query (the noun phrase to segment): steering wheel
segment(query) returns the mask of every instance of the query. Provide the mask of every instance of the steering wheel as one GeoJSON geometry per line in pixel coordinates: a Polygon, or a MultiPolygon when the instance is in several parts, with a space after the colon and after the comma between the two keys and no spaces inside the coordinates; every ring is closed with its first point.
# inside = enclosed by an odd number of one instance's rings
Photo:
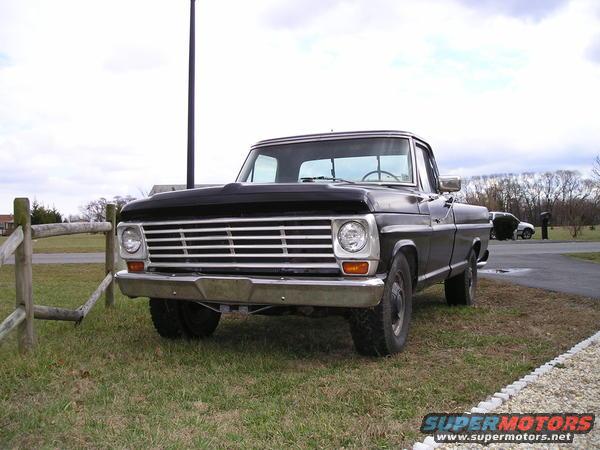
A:
{"type": "Polygon", "coordinates": [[[401,181],[398,177],[391,173],[387,171],[383,170],[373,170],[364,175],[361,181],[365,181],[371,174],[377,173],[381,174],[382,173],[390,176],[396,180],[396,181],[401,182],[401,181]]]}

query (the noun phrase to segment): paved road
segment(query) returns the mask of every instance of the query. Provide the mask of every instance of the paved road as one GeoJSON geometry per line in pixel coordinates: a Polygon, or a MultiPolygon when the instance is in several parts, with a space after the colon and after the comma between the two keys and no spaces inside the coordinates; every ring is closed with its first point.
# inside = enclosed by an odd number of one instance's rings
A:
{"type": "Polygon", "coordinates": [[[553,291],[586,296],[600,299],[600,264],[576,259],[564,255],[564,253],[600,252],[600,242],[562,242],[558,243],[522,241],[494,242],[490,245],[490,257],[488,265],[480,271],[481,276],[507,281],[526,286],[541,288],[553,291]]]}

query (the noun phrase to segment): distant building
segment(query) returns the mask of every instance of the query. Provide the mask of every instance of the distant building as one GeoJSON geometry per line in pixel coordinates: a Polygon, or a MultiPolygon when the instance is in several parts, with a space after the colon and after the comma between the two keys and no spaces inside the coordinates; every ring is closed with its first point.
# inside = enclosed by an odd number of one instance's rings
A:
{"type": "Polygon", "coordinates": [[[14,224],[14,219],[13,215],[1,215],[0,213],[0,235],[3,236],[7,236],[11,234],[15,227],[14,224]]]}
{"type": "MultiPolygon", "coordinates": [[[[150,196],[159,193],[169,192],[173,191],[186,190],[186,184],[177,184],[175,185],[154,185],[149,194],[150,196]]],[[[218,184],[195,184],[195,188],[205,187],[218,186],[218,184]]]]}

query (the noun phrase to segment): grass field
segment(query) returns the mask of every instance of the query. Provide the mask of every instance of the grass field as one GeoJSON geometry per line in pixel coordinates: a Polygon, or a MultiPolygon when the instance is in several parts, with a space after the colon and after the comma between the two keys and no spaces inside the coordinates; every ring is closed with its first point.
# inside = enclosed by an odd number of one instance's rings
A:
{"type": "MultiPolygon", "coordinates": [[[[596,225],[594,230],[590,230],[590,227],[588,226],[583,227],[580,235],[575,240],[580,241],[600,241],[600,225],[596,225]]],[[[550,240],[574,240],[570,233],[568,227],[558,227],[558,226],[548,230],[548,236],[550,240]]],[[[542,236],[541,228],[536,226],[535,230],[535,234],[533,235],[533,239],[541,240],[542,236]]]]}
{"type": "Polygon", "coordinates": [[[575,258],[581,259],[598,263],[600,263],[600,253],[596,252],[592,252],[588,253],[576,253],[568,254],[568,256],[575,258]]]}
{"type": "MultiPolygon", "coordinates": [[[[355,355],[346,321],[340,318],[312,319],[296,317],[225,317],[213,338],[200,342],[173,342],[160,339],[151,327],[146,300],[126,300],[119,294],[115,310],[106,311],[100,302],[80,327],[58,322],[36,322],[40,346],[33,357],[23,358],[17,354],[14,334],[0,345],[0,448],[78,447],[159,448],[205,447],[238,448],[326,447],[395,448],[411,445],[420,435],[417,429],[424,414],[434,411],[461,412],[596,331],[600,320],[600,303],[579,298],[482,280],[477,308],[446,308],[439,286],[417,296],[407,351],[393,358],[371,359],[355,355]]],[[[39,304],[76,307],[91,293],[103,275],[101,265],[34,266],[35,298],[39,304]]],[[[0,274],[0,314],[4,318],[13,307],[14,291],[12,267],[2,267],[0,274]]]]}
{"type": "MultiPolygon", "coordinates": [[[[34,240],[33,245],[34,253],[84,253],[103,252],[105,249],[105,238],[104,234],[77,234],[79,235],[60,236],[34,240]]],[[[0,243],[1,245],[7,237],[0,237],[0,243]]]]}

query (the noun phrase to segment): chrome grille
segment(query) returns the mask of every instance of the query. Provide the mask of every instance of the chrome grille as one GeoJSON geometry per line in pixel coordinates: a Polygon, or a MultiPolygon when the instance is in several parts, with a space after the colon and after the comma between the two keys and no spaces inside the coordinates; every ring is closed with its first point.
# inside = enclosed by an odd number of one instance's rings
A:
{"type": "Polygon", "coordinates": [[[242,218],[155,222],[141,223],[149,255],[149,267],[162,268],[185,268],[198,270],[209,269],[234,269],[238,270],[253,269],[283,270],[288,269],[339,269],[333,250],[331,218],[310,218],[278,217],[276,218],[242,218]]]}

